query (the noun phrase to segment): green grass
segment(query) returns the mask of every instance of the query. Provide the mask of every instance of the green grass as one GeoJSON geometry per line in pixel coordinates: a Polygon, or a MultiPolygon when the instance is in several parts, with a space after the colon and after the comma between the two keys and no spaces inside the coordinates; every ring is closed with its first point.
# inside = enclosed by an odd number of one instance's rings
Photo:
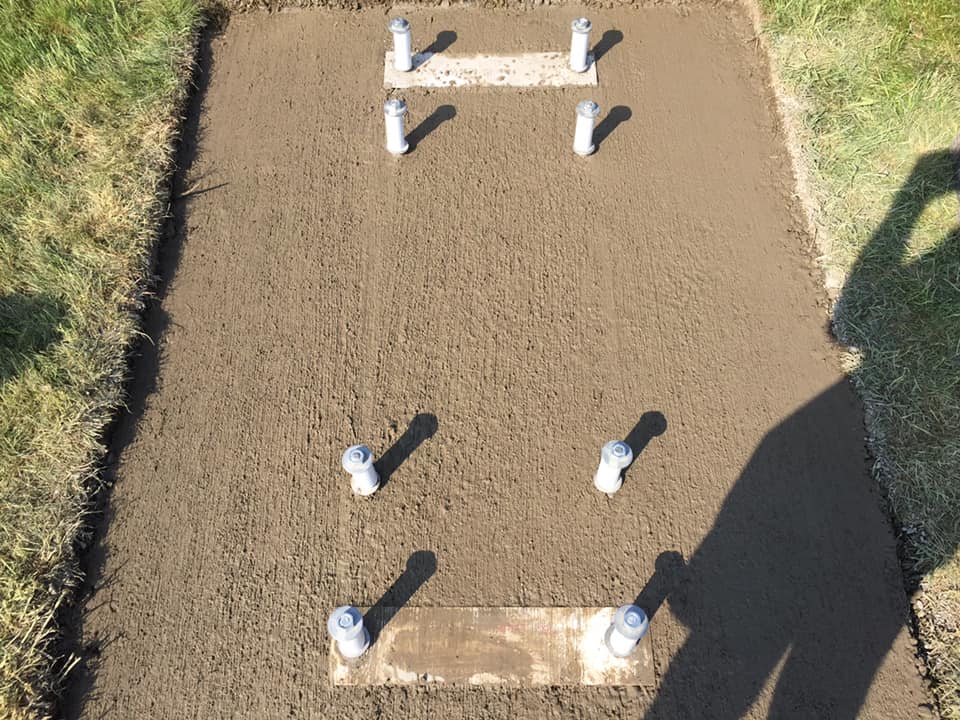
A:
{"type": "Polygon", "coordinates": [[[194,0],[0,0],[0,718],[43,717],[59,681],[54,665],[55,611],[66,600],[75,581],[73,549],[83,528],[84,502],[95,484],[94,464],[102,454],[101,434],[120,402],[126,354],[136,330],[136,314],[148,271],[149,254],[161,219],[177,111],[189,72],[199,13],[194,0]]]}
{"type": "Polygon", "coordinates": [[[795,121],[803,164],[810,176],[817,225],[828,271],[845,279],[834,312],[834,326],[840,341],[851,347],[850,370],[866,402],[876,472],[903,532],[908,563],[923,580],[914,607],[944,718],[960,718],[960,402],[960,231],[955,162],[949,147],[960,130],[960,5],[954,0],[762,0],[775,66],[786,94],[796,100],[795,121]]]}

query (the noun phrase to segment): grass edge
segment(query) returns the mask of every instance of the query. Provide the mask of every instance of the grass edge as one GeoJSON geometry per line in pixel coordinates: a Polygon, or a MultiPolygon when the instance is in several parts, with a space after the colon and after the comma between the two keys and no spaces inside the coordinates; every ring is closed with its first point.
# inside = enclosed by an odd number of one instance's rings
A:
{"type": "Polygon", "coordinates": [[[85,436],[96,439],[92,446],[82,451],[85,455],[64,478],[64,487],[79,487],[82,491],[72,499],[71,533],[64,539],[71,552],[62,557],[56,570],[56,584],[43,602],[37,602],[31,614],[35,621],[21,636],[36,658],[36,663],[23,671],[19,698],[0,698],[0,710],[5,702],[10,702],[11,720],[30,719],[45,720],[61,716],[64,694],[81,660],[73,631],[76,624],[69,619],[75,615],[85,574],[82,559],[92,543],[110,484],[105,476],[111,463],[111,438],[121,417],[126,413],[132,370],[140,343],[149,341],[143,331],[144,314],[159,281],[155,272],[160,245],[169,231],[182,136],[188,109],[197,87],[198,55],[205,32],[220,21],[220,13],[212,0],[193,0],[197,11],[184,43],[173,56],[177,85],[169,100],[170,112],[156,122],[164,131],[164,157],[159,165],[143,168],[154,200],[143,211],[144,225],[153,228],[150,239],[141,251],[139,276],[132,291],[116,309],[117,317],[126,316],[125,333],[121,344],[120,361],[103,367],[88,412],[79,422],[85,436]],[[121,386],[119,395],[110,387],[117,383],[121,386]]]}
{"type": "MultiPolygon", "coordinates": [[[[801,130],[802,103],[788,91],[780,75],[775,51],[772,47],[764,13],[759,0],[740,0],[741,7],[746,11],[767,72],[766,82],[773,95],[777,121],[786,147],[794,182],[794,193],[800,205],[808,236],[812,238],[818,254],[816,261],[821,273],[823,286],[829,300],[828,317],[831,336],[840,351],[840,359],[846,379],[852,384],[864,409],[863,421],[866,434],[866,447],[871,461],[871,476],[881,494],[882,506],[895,537],[909,613],[907,621],[911,636],[916,644],[916,655],[922,664],[922,676],[937,717],[946,717],[944,694],[934,691],[938,684],[952,685],[950,680],[937,673],[936,652],[937,638],[932,636],[934,629],[923,622],[916,613],[916,603],[923,604],[929,588],[925,577],[912,582],[904,568],[905,556],[911,553],[900,520],[887,497],[888,478],[884,468],[887,462],[882,436],[872,418],[871,397],[858,375],[850,370],[858,363],[856,353],[841,342],[843,321],[835,312],[848,275],[838,267],[827,262],[835,249],[814,189],[815,177],[803,146],[808,136],[801,130]]],[[[960,715],[960,707],[952,708],[953,713],[960,715]]]]}

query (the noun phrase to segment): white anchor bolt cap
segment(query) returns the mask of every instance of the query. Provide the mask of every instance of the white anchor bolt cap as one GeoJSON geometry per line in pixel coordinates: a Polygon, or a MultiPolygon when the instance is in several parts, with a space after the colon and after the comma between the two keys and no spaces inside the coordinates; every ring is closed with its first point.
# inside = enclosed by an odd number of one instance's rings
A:
{"type": "Polygon", "coordinates": [[[342,466],[344,470],[351,474],[361,473],[371,467],[373,463],[373,458],[372,453],[368,447],[364,445],[355,445],[346,449],[342,456],[342,466]]]}
{"type": "Polygon", "coordinates": [[[622,441],[612,441],[605,444],[601,451],[601,458],[604,464],[612,466],[622,470],[629,466],[633,459],[633,454],[632,450],[628,444],[622,441]]]}
{"type": "Polygon", "coordinates": [[[335,609],[328,619],[328,631],[332,638],[339,642],[350,641],[363,632],[363,619],[358,609],[352,606],[340,606],[335,609]]]}
{"type": "Polygon", "coordinates": [[[393,117],[398,117],[404,115],[407,110],[407,106],[404,100],[400,99],[390,99],[385,102],[384,107],[384,114],[393,117]]]}
{"type": "Polygon", "coordinates": [[[645,612],[637,606],[632,604],[621,606],[616,612],[614,618],[614,626],[619,633],[635,641],[639,641],[647,631],[649,626],[649,622],[645,612]]]}
{"type": "Polygon", "coordinates": [[[579,116],[592,119],[597,117],[600,112],[600,108],[598,104],[591,100],[584,100],[577,103],[576,111],[579,116]]]}
{"type": "Polygon", "coordinates": [[[410,24],[408,20],[402,17],[394,17],[390,22],[388,26],[389,30],[394,33],[405,32],[410,29],[410,24]]]}
{"type": "Polygon", "coordinates": [[[335,609],[328,619],[327,628],[330,635],[336,643],[337,649],[344,658],[352,659],[360,657],[369,648],[371,640],[369,633],[363,624],[363,617],[357,608],[352,606],[340,606],[335,609]]]}
{"type": "Polygon", "coordinates": [[[644,611],[635,605],[623,605],[615,613],[613,622],[608,629],[604,638],[605,644],[612,655],[619,658],[626,658],[634,652],[640,640],[647,631],[649,626],[649,621],[644,611]]]}
{"type": "Polygon", "coordinates": [[[584,34],[591,32],[592,26],[590,20],[585,17],[582,17],[575,20],[571,23],[571,28],[573,32],[584,34]]]}

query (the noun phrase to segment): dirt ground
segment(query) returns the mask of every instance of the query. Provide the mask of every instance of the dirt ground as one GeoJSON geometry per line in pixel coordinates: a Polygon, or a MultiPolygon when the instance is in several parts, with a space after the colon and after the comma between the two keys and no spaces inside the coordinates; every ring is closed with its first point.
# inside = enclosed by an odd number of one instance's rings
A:
{"type": "MultiPolygon", "coordinates": [[[[590,12],[598,47],[600,88],[406,91],[413,151],[398,161],[383,150],[382,58],[389,39],[384,10],[236,15],[205,50],[197,115],[187,122],[186,177],[176,209],[178,232],[161,251],[162,299],[151,311],[148,328],[158,343],[139,362],[130,416],[118,430],[116,478],[102,535],[89,560],[93,581],[81,626],[86,654],[65,714],[87,718],[554,718],[917,718],[931,715],[909,632],[895,542],[868,470],[860,405],[841,375],[826,329],[825,302],[753,29],[742,8],[711,6],[590,12]],[[658,688],[332,688],[327,677],[326,616],[338,603],[437,606],[613,606],[635,599],[649,611],[658,688]],[[621,491],[610,499],[594,490],[591,479],[604,441],[626,438],[638,454],[621,491]],[[371,445],[387,482],[372,499],[354,497],[339,454],[354,441],[371,445]],[[585,161],[571,153],[575,103],[591,95],[602,106],[598,153],[585,161]]],[[[415,45],[459,53],[563,49],[577,8],[487,12],[464,9],[410,10],[415,45]]]]}

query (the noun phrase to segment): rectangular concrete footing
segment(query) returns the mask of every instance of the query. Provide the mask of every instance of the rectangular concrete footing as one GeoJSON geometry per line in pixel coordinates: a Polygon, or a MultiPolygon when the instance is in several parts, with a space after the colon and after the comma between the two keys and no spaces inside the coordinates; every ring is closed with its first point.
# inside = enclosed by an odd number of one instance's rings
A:
{"type": "Polygon", "coordinates": [[[653,686],[655,681],[649,632],[631,656],[622,660],[611,655],[604,644],[604,635],[611,624],[616,608],[528,608],[510,607],[450,608],[404,608],[365,609],[365,624],[374,636],[372,646],[357,660],[344,660],[331,642],[329,664],[331,682],[336,685],[353,686],[425,684],[536,686],[604,685],[625,686],[653,686]]]}
{"type": "Polygon", "coordinates": [[[568,53],[551,52],[543,53],[528,53],[504,56],[477,55],[473,56],[450,56],[444,53],[413,55],[413,69],[409,71],[399,71],[394,68],[394,52],[388,51],[385,56],[384,67],[384,88],[389,89],[399,89],[416,87],[453,87],[476,86],[529,87],[595,86],[598,82],[597,69],[592,57],[588,56],[589,68],[583,72],[576,72],[570,69],[568,53]]]}

